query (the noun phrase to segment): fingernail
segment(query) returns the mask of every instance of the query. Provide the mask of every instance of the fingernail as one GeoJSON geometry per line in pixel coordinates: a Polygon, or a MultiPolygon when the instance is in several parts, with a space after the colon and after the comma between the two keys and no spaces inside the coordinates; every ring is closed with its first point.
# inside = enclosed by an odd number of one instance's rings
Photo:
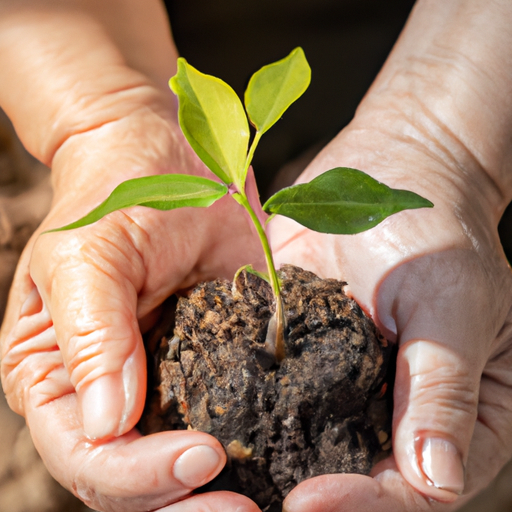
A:
{"type": "Polygon", "coordinates": [[[429,438],[424,441],[422,452],[422,458],[421,467],[430,484],[437,488],[461,495],[464,489],[465,479],[464,468],[461,457],[456,447],[450,442],[440,438],[429,438]]]}
{"type": "Polygon", "coordinates": [[[102,439],[108,437],[115,436],[119,430],[120,422],[123,416],[125,401],[123,389],[119,384],[119,379],[114,375],[103,375],[86,386],[79,394],[81,406],[84,432],[91,440],[102,439]]]}
{"type": "Polygon", "coordinates": [[[189,449],[182,454],[175,462],[173,470],[174,477],[186,487],[191,488],[197,488],[211,480],[222,468],[223,459],[216,450],[206,445],[200,445],[189,449]]]}

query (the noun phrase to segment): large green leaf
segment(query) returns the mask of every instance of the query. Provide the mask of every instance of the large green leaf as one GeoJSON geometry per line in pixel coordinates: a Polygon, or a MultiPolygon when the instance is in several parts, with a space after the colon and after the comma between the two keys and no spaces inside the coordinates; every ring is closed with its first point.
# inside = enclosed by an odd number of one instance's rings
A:
{"type": "Polygon", "coordinates": [[[302,48],[296,48],[284,59],[263,67],[251,77],[245,95],[245,103],[249,118],[259,132],[264,133],[281,118],[286,109],[303,94],[309,85],[311,77],[311,70],[306,59],[302,48]]]}
{"type": "Polygon", "coordinates": [[[234,182],[240,188],[243,184],[243,177],[250,133],[247,118],[240,100],[231,87],[218,78],[201,73],[188,63],[181,57],[178,61],[178,73],[169,80],[170,87],[179,99],[179,120],[181,128],[187,139],[196,153],[212,172],[227,184],[234,182]]]}
{"type": "Polygon", "coordinates": [[[99,220],[111,212],[132,206],[139,205],[162,210],[169,210],[184,207],[205,207],[209,206],[229,192],[227,186],[202,177],[177,174],[166,174],[154,176],[144,177],[128,180],[118,185],[106,200],[88,214],[77,221],[63,227],[49,231],[61,231],[73,229],[91,224],[99,220]]]}
{"type": "Polygon", "coordinates": [[[431,202],[410,191],[393,189],[375,180],[359,170],[348,168],[336,168],[322,174],[308,183],[296,185],[279,191],[266,202],[262,209],[268,213],[286,216],[315,231],[336,234],[354,234],[370,229],[389,216],[399,211],[434,206],[431,202]]]}

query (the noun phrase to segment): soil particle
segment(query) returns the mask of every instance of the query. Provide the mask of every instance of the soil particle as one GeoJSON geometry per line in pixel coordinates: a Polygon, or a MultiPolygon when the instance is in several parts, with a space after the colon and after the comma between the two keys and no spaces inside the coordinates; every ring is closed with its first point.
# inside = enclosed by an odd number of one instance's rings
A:
{"type": "Polygon", "coordinates": [[[311,273],[292,266],[284,266],[280,272],[286,324],[286,357],[279,365],[265,349],[265,337],[274,306],[269,284],[244,270],[237,279],[236,286],[225,279],[199,284],[187,298],[180,298],[177,305],[174,332],[162,338],[157,375],[157,388],[140,425],[145,433],[169,429],[193,429],[210,433],[223,444],[228,455],[228,467],[207,489],[229,488],[249,496],[264,510],[279,510],[283,499],[291,489],[303,480],[322,474],[346,472],[367,474],[376,460],[384,455],[390,444],[389,392],[385,376],[391,348],[359,306],[342,292],[345,283],[332,279],[321,279],[311,273]]]}

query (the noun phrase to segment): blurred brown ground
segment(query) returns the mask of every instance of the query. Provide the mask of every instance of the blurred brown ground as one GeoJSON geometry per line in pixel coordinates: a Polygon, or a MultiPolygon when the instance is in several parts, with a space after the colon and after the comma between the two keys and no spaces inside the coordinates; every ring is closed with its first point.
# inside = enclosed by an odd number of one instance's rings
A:
{"type": "MultiPolygon", "coordinates": [[[[241,93],[250,74],[263,65],[284,56],[296,46],[303,46],[313,69],[313,83],[305,95],[272,130],[272,134],[263,140],[254,164],[263,197],[269,194],[277,170],[285,166],[277,179],[288,181],[299,172],[320,147],[350,120],[358,103],[374,77],[392,46],[413,4],[412,0],[314,0],[260,0],[256,3],[230,0],[180,2],[169,0],[168,5],[178,46],[185,57],[201,70],[221,77],[241,93]]],[[[3,315],[8,290],[19,255],[30,235],[45,215],[51,200],[48,169],[26,154],[5,117],[0,112],[0,322],[3,315]]],[[[0,512],[85,512],[89,510],[58,485],[46,471],[34,448],[23,419],[10,411],[0,393],[0,512]]],[[[512,461],[484,492],[462,508],[463,512],[511,512],[512,506],[512,461]]],[[[508,210],[500,227],[503,244],[510,260],[512,256],[512,210],[508,210]]]]}

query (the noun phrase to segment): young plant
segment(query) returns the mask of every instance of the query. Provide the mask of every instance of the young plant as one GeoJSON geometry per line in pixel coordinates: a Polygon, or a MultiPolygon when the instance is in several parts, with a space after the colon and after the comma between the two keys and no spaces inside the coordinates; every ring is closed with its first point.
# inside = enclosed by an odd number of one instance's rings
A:
{"type": "MultiPolygon", "coordinates": [[[[256,148],[263,134],[277,122],[292,103],[304,93],[310,83],[311,71],[302,49],[297,47],[284,59],[263,67],[251,77],[244,96],[245,108],[233,89],[220,79],[199,72],[182,58],[178,59],[178,72],[170,81],[170,88],[179,98],[179,124],[186,138],[198,156],[220,181],[188,175],[172,174],[146,177],[129,180],[120,184],[103,203],[79,220],[54,231],[60,231],[81,227],[95,222],[111,212],[136,205],[166,210],[184,207],[207,207],[229,193],[248,213],[257,231],[267,263],[268,277],[276,301],[276,312],[269,328],[270,338],[274,337],[276,359],[280,360],[284,355],[284,324],[279,281],[264,226],[257,212],[262,210],[260,205],[251,204],[246,189],[246,176],[256,148]],[[256,129],[251,141],[250,123],[256,129]]],[[[291,186],[276,193],[261,207],[271,218],[277,214],[287,216],[313,230],[334,234],[354,234],[370,229],[389,216],[402,210],[434,206],[431,202],[412,192],[390,188],[356,169],[337,167],[326,172],[308,183],[291,186]]]]}

